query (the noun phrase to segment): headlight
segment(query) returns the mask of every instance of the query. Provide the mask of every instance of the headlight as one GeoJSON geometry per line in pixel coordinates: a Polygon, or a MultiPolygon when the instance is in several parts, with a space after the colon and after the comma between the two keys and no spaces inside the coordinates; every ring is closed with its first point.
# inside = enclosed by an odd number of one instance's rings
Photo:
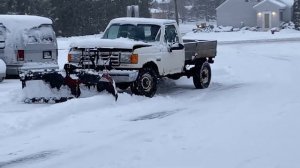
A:
{"type": "Polygon", "coordinates": [[[138,54],[125,53],[121,53],[120,60],[121,63],[132,64],[138,64],[138,56],[139,58],[138,54]]]}
{"type": "Polygon", "coordinates": [[[131,62],[131,53],[121,53],[120,61],[121,63],[125,63],[130,64],[131,62]]]}
{"type": "Polygon", "coordinates": [[[81,51],[74,48],[73,48],[69,51],[68,56],[68,62],[77,62],[75,63],[80,62],[80,60],[82,52],[81,51]]]}

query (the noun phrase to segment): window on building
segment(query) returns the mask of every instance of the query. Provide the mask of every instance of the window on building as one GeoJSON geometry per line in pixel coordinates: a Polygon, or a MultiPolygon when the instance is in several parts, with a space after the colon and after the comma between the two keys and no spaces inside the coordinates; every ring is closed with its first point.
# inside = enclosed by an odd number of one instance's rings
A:
{"type": "Polygon", "coordinates": [[[279,15],[280,13],[280,21],[283,21],[284,20],[283,15],[283,11],[280,11],[279,15]]]}

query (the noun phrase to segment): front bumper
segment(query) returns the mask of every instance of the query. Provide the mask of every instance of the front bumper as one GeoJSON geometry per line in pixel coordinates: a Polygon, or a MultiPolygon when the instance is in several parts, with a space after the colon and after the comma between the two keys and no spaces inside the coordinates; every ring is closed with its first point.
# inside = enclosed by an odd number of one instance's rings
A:
{"type": "Polygon", "coordinates": [[[139,73],[137,70],[112,70],[108,71],[108,74],[113,78],[116,83],[128,83],[136,81],[137,78],[139,73]]]}
{"type": "Polygon", "coordinates": [[[25,63],[23,64],[7,65],[7,75],[18,75],[22,72],[29,71],[34,71],[53,70],[58,70],[59,68],[59,66],[57,64],[53,63],[25,63]]]}

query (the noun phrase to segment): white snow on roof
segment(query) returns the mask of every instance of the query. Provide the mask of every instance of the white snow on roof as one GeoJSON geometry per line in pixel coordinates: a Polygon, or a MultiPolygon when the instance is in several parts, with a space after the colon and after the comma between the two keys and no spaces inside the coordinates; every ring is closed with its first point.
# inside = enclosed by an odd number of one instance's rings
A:
{"type": "Polygon", "coordinates": [[[164,11],[160,9],[150,8],[150,13],[154,14],[155,13],[162,13],[164,11]]]}
{"type": "Polygon", "coordinates": [[[10,31],[12,31],[18,29],[18,30],[23,29],[31,29],[31,28],[40,26],[42,24],[52,24],[52,22],[50,19],[43,17],[36,16],[22,15],[0,15],[0,23],[1,23],[10,31]]]}
{"type": "Polygon", "coordinates": [[[289,6],[293,6],[294,2],[294,0],[279,0],[289,6]]]}
{"type": "Polygon", "coordinates": [[[123,17],[125,18],[120,18],[114,19],[109,23],[111,24],[116,23],[127,24],[125,23],[132,24],[155,24],[160,25],[172,23],[176,23],[176,21],[174,20],[161,19],[145,18],[139,18],[123,17]]]}
{"type": "Polygon", "coordinates": [[[185,9],[190,10],[194,7],[191,5],[187,5],[189,6],[185,6],[184,5],[185,9]]]}
{"type": "Polygon", "coordinates": [[[287,6],[288,5],[280,1],[276,0],[264,0],[254,6],[252,7],[255,8],[261,5],[262,4],[266,3],[267,2],[273,3],[274,4],[280,7],[281,8],[286,8],[287,6]]]}
{"type": "Polygon", "coordinates": [[[156,2],[160,4],[163,4],[170,3],[170,0],[153,0],[156,2]]]}

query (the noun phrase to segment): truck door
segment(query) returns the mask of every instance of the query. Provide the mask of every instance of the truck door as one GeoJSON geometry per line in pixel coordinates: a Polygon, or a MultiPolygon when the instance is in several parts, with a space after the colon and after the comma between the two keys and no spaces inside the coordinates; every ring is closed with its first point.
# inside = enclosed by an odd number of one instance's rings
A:
{"type": "Polygon", "coordinates": [[[172,25],[167,25],[165,26],[164,41],[164,57],[162,62],[164,63],[163,67],[165,67],[164,71],[168,74],[173,74],[182,72],[182,71],[184,64],[185,57],[184,54],[184,47],[176,47],[173,49],[171,48],[177,45],[178,46],[180,45],[180,41],[177,30],[175,26],[175,25],[170,24],[172,25]]]}

